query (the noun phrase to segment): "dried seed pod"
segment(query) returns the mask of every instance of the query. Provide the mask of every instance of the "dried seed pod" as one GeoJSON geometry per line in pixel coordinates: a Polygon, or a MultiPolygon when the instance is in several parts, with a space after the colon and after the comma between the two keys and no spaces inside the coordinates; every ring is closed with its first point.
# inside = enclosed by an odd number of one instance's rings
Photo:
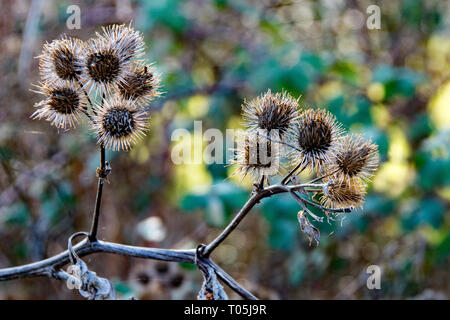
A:
{"type": "Polygon", "coordinates": [[[65,129],[71,127],[75,127],[79,121],[80,115],[87,109],[87,101],[85,96],[81,91],[79,86],[74,82],[58,80],[53,82],[52,84],[44,83],[39,87],[39,93],[46,95],[46,99],[41,101],[34,106],[38,109],[30,116],[34,119],[44,119],[51,122],[51,124],[59,128],[65,129]]]}
{"type": "Polygon", "coordinates": [[[344,136],[341,143],[337,148],[335,157],[334,159],[327,168],[327,172],[332,173],[334,180],[346,180],[350,185],[356,178],[357,182],[368,182],[378,168],[379,162],[378,149],[376,145],[358,135],[354,136],[344,136]]]}
{"type": "Polygon", "coordinates": [[[280,155],[280,144],[271,142],[271,140],[278,141],[280,136],[274,131],[268,134],[262,130],[255,132],[247,131],[242,133],[238,138],[238,147],[235,151],[236,153],[236,157],[234,161],[238,166],[234,174],[238,173],[245,177],[250,173],[256,181],[263,176],[268,176],[275,175],[281,170],[280,155]]]}
{"type": "Polygon", "coordinates": [[[366,193],[365,189],[365,185],[356,181],[350,183],[346,180],[336,181],[325,179],[324,178],[324,182],[328,182],[328,185],[325,189],[320,198],[320,202],[326,207],[333,208],[338,208],[361,207],[364,201],[364,197],[366,193]]]}
{"type": "Polygon", "coordinates": [[[40,75],[43,81],[51,84],[59,80],[77,81],[81,77],[83,70],[83,58],[84,44],[81,40],[65,37],[61,38],[63,39],[53,41],[49,43],[44,44],[42,54],[38,58],[40,59],[39,64],[40,75]]]}
{"type": "Polygon", "coordinates": [[[142,110],[136,108],[134,102],[117,96],[113,96],[103,101],[103,105],[97,106],[98,112],[93,118],[93,128],[96,133],[98,143],[114,150],[127,150],[140,139],[145,135],[145,132],[148,128],[148,115],[142,110]]]}
{"type": "Polygon", "coordinates": [[[143,106],[149,103],[156,97],[160,95],[159,89],[160,85],[160,79],[153,69],[152,65],[146,65],[141,62],[134,62],[131,69],[118,84],[118,91],[123,98],[132,100],[136,100],[136,103],[143,106]]]}
{"type": "Polygon", "coordinates": [[[243,111],[243,118],[246,126],[252,130],[266,130],[269,132],[272,130],[278,130],[281,140],[285,139],[289,135],[293,133],[295,123],[299,116],[299,107],[298,100],[293,98],[285,92],[273,94],[269,89],[265,94],[248,102],[244,102],[242,107],[243,111]]]}
{"type": "Polygon", "coordinates": [[[302,162],[312,169],[319,170],[326,164],[332,160],[336,152],[342,132],[341,126],[336,121],[334,116],[330,113],[324,110],[317,110],[309,109],[302,113],[296,124],[292,144],[296,149],[291,151],[290,155],[293,162],[298,163],[302,162]]]}
{"type": "Polygon", "coordinates": [[[90,89],[111,91],[110,90],[116,87],[117,83],[122,82],[129,73],[129,69],[133,59],[136,59],[142,56],[144,48],[144,42],[141,34],[128,26],[122,25],[113,25],[103,29],[103,34],[97,33],[97,38],[88,41],[86,47],[86,52],[83,81],[90,89]]]}

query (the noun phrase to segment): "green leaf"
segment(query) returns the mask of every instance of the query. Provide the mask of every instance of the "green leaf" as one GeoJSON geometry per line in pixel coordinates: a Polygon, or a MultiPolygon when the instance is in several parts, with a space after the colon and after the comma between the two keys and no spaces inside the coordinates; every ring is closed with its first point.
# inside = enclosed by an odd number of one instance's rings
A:
{"type": "Polygon", "coordinates": [[[425,162],[422,168],[420,168],[418,178],[418,183],[423,189],[428,191],[438,187],[446,186],[450,185],[450,159],[444,159],[440,158],[434,159],[429,155],[421,158],[425,162]]]}
{"type": "Polygon", "coordinates": [[[224,207],[222,202],[219,197],[214,196],[210,196],[208,199],[208,203],[206,208],[205,209],[205,220],[208,225],[216,227],[223,227],[226,223],[224,207]]]}
{"type": "Polygon", "coordinates": [[[189,195],[184,196],[180,203],[181,209],[185,210],[186,211],[193,211],[197,209],[202,209],[206,208],[207,204],[207,196],[203,194],[199,195],[191,194],[187,194],[189,195]]]}
{"type": "Polygon", "coordinates": [[[427,224],[435,228],[439,228],[443,221],[444,207],[442,203],[436,199],[431,198],[427,198],[419,202],[407,211],[405,215],[402,219],[402,225],[405,230],[413,230],[419,226],[425,224],[427,224]]]}
{"type": "Polygon", "coordinates": [[[30,213],[27,207],[24,203],[20,202],[19,203],[15,203],[12,205],[3,209],[1,212],[3,217],[5,217],[4,221],[6,226],[12,226],[25,227],[27,224],[30,218],[30,213]]]}

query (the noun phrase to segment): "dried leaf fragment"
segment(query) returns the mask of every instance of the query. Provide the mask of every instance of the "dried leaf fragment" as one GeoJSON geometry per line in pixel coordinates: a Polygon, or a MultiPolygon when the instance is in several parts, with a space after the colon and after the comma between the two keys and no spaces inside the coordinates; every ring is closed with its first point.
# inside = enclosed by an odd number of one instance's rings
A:
{"type": "Polygon", "coordinates": [[[318,246],[320,242],[320,233],[318,229],[311,224],[307,217],[304,210],[300,210],[297,215],[301,230],[303,232],[306,234],[309,240],[310,246],[313,239],[314,240],[318,246]]]}

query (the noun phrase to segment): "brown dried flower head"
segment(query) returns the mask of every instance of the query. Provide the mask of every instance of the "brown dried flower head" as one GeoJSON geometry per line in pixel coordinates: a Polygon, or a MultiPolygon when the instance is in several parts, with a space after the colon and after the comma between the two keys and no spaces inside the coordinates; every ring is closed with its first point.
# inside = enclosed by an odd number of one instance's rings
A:
{"type": "Polygon", "coordinates": [[[160,79],[151,65],[146,65],[141,62],[134,62],[131,69],[118,84],[118,91],[122,97],[126,99],[135,100],[140,105],[144,105],[152,101],[156,97],[160,95],[159,89],[160,85],[160,79]]]}
{"type": "Polygon", "coordinates": [[[349,136],[344,137],[336,152],[335,158],[327,168],[327,172],[333,175],[333,179],[342,180],[347,180],[348,183],[352,183],[354,179],[362,182],[367,183],[374,174],[378,167],[379,163],[378,149],[376,145],[366,140],[360,136],[349,136]]]}
{"type": "Polygon", "coordinates": [[[97,38],[89,40],[86,47],[87,51],[85,61],[85,68],[83,82],[92,89],[109,91],[116,87],[117,83],[124,81],[128,74],[133,59],[137,59],[142,56],[144,48],[144,43],[141,34],[130,27],[123,25],[114,25],[102,29],[104,34],[97,33],[97,38]]]}
{"type": "Polygon", "coordinates": [[[81,40],[64,37],[62,39],[53,41],[44,45],[42,53],[38,58],[40,59],[39,64],[39,68],[42,80],[45,82],[52,83],[59,80],[66,80],[73,81],[77,80],[81,77],[83,69],[83,56],[84,44],[81,40]]]}
{"type": "Polygon", "coordinates": [[[116,95],[103,101],[103,105],[98,106],[97,112],[93,119],[93,128],[96,133],[98,143],[103,145],[107,148],[115,150],[127,150],[145,135],[145,131],[148,130],[148,115],[142,110],[136,107],[134,102],[116,95]]]}
{"type": "Polygon", "coordinates": [[[34,119],[44,119],[51,122],[51,124],[59,128],[65,129],[71,127],[75,127],[78,122],[79,122],[80,116],[87,108],[87,104],[86,97],[80,92],[79,87],[74,83],[70,81],[57,80],[50,84],[48,83],[43,83],[39,88],[38,92],[45,95],[46,99],[34,105],[38,109],[30,116],[34,119]]]}
{"type": "Polygon", "coordinates": [[[270,88],[265,94],[248,102],[244,102],[242,107],[243,111],[243,117],[245,124],[249,129],[254,130],[260,129],[269,131],[274,130],[278,130],[281,140],[293,133],[294,125],[299,116],[299,107],[298,100],[293,98],[285,92],[281,93],[272,94],[270,88]]]}
{"type": "Polygon", "coordinates": [[[324,179],[324,182],[328,182],[328,187],[324,188],[322,195],[320,199],[321,203],[326,207],[333,208],[342,208],[355,207],[353,208],[361,207],[364,201],[365,192],[365,185],[356,181],[350,183],[346,180],[336,181],[324,179]]]}
{"type": "Polygon", "coordinates": [[[268,137],[266,131],[263,135],[261,132],[244,131],[237,139],[238,146],[236,150],[236,157],[233,162],[239,166],[233,174],[240,173],[244,179],[250,173],[255,180],[259,180],[263,176],[270,176],[275,175],[281,170],[280,155],[280,145],[277,143],[273,143],[268,139],[278,140],[280,135],[275,131],[271,131],[268,137]]]}
{"type": "Polygon", "coordinates": [[[308,109],[302,113],[296,124],[293,139],[293,145],[296,149],[291,152],[291,158],[296,164],[301,162],[312,169],[321,170],[324,164],[328,164],[335,154],[342,132],[340,124],[337,123],[334,116],[326,110],[318,110],[308,109]]]}

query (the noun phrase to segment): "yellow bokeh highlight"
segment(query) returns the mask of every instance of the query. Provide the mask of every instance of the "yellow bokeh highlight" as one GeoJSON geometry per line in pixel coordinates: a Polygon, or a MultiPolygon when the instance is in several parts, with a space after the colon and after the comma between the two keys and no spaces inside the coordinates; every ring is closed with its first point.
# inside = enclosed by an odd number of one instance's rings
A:
{"type": "Polygon", "coordinates": [[[172,148],[176,146],[186,150],[190,149],[190,157],[187,157],[183,163],[179,164],[174,164],[175,186],[177,195],[189,193],[205,192],[210,189],[213,180],[211,175],[207,169],[202,157],[203,157],[203,151],[204,143],[202,135],[199,134],[195,135],[191,133],[185,137],[181,138],[177,141],[172,142],[172,148]]]}
{"type": "Polygon", "coordinates": [[[228,179],[238,185],[245,189],[250,190],[253,188],[253,183],[252,176],[250,175],[246,176],[248,177],[243,178],[241,174],[235,172],[238,167],[239,166],[235,164],[228,167],[227,171],[228,177],[228,179]]]}
{"type": "Polygon", "coordinates": [[[389,134],[389,142],[390,142],[388,151],[389,161],[394,162],[402,162],[408,159],[411,153],[411,150],[407,138],[404,133],[402,129],[398,127],[394,127],[389,130],[388,136],[389,134]]]}
{"type": "Polygon", "coordinates": [[[384,235],[384,236],[394,238],[401,234],[401,226],[399,220],[398,221],[397,217],[394,217],[390,216],[392,217],[388,217],[381,223],[380,224],[378,228],[378,231],[384,235]]]}
{"type": "Polygon", "coordinates": [[[370,108],[371,116],[376,126],[382,128],[387,128],[390,122],[391,118],[390,112],[384,104],[376,104],[378,105],[374,105],[370,108]]]}
{"type": "Polygon", "coordinates": [[[234,115],[230,117],[227,123],[226,129],[232,129],[236,130],[240,129],[243,130],[244,128],[242,124],[242,118],[239,116],[234,115]]]}
{"type": "Polygon", "coordinates": [[[392,127],[389,132],[389,148],[388,153],[389,161],[383,163],[374,179],[373,186],[376,191],[385,193],[388,197],[398,197],[408,186],[412,184],[415,178],[415,171],[413,166],[408,162],[411,152],[407,139],[403,131],[398,127],[392,127]]]}
{"type": "Polygon", "coordinates": [[[450,128],[450,81],[441,86],[437,93],[430,101],[428,105],[428,109],[430,117],[438,129],[444,130],[450,128]]]}
{"type": "Polygon", "coordinates": [[[379,170],[373,182],[374,189],[379,192],[383,192],[388,196],[394,198],[400,195],[414,180],[415,175],[415,171],[413,167],[409,165],[405,162],[389,162],[384,163],[379,170]]]}
{"type": "Polygon", "coordinates": [[[175,166],[175,177],[177,185],[177,191],[183,194],[190,193],[205,192],[209,190],[212,184],[212,178],[210,174],[207,170],[205,164],[181,164],[175,166]]]}
{"type": "Polygon", "coordinates": [[[421,235],[426,239],[427,243],[431,244],[432,245],[438,245],[443,242],[446,236],[447,236],[447,232],[444,230],[436,229],[431,226],[427,224],[426,224],[420,227],[420,229],[421,235]]]}
{"type": "Polygon", "coordinates": [[[319,92],[322,97],[327,100],[330,100],[342,94],[342,84],[338,81],[329,81],[324,84],[319,88],[319,92]]]}
{"type": "Polygon", "coordinates": [[[199,61],[199,62],[195,64],[192,71],[192,75],[193,81],[197,86],[201,86],[212,85],[215,81],[215,75],[213,70],[209,65],[208,63],[204,63],[203,61],[199,61]]]}
{"type": "Polygon", "coordinates": [[[376,82],[369,85],[366,92],[369,99],[372,101],[377,103],[382,101],[385,97],[385,88],[383,84],[381,83],[376,82]]]}
{"type": "Polygon", "coordinates": [[[443,75],[449,72],[450,67],[450,63],[448,57],[450,50],[450,38],[443,36],[432,36],[427,44],[427,52],[428,56],[427,63],[427,67],[431,70],[440,74],[443,75]]]}
{"type": "Polygon", "coordinates": [[[441,188],[437,188],[436,191],[440,197],[448,201],[450,201],[450,187],[443,187],[441,188]]]}
{"type": "Polygon", "coordinates": [[[187,105],[187,109],[189,113],[190,116],[195,119],[196,118],[200,118],[204,116],[208,113],[209,109],[209,99],[207,96],[203,95],[195,95],[188,99],[187,105]]]}
{"type": "Polygon", "coordinates": [[[140,164],[142,164],[148,161],[150,156],[150,150],[148,145],[144,143],[140,143],[142,144],[138,144],[131,149],[130,153],[130,157],[135,161],[140,164]]]}

